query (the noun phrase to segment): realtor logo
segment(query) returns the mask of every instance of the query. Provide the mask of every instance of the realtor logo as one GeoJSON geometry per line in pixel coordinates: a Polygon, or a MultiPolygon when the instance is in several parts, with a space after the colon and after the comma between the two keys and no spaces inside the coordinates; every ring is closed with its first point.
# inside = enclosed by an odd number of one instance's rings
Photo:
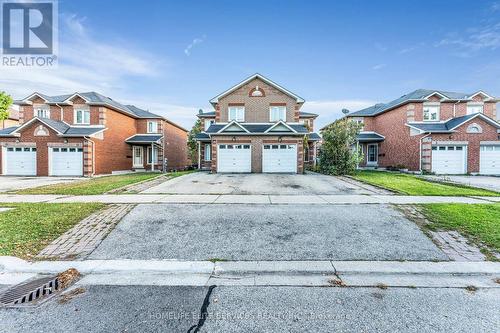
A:
{"type": "Polygon", "coordinates": [[[1,0],[1,6],[2,30],[1,36],[2,40],[2,66],[24,66],[41,67],[48,66],[53,67],[54,63],[57,58],[55,54],[57,43],[57,2],[54,0],[1,0]]]}

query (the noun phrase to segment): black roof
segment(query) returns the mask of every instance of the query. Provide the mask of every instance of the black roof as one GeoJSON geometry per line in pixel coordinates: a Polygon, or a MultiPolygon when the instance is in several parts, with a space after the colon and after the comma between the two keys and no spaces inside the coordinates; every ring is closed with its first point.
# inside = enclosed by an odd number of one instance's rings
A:
{"type": "Polygon", "coordinates": [[[137,134],[127,139],[125,142],[130,143],[145,143],[143,144],[150,143],[155,143],[159,141],[163,136],[159,134],[158,135],[144,134],[137,134]]]}

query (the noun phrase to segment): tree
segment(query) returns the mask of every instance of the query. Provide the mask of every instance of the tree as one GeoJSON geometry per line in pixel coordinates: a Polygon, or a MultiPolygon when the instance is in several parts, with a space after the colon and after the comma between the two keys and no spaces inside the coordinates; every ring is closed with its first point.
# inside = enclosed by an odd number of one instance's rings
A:
{"type": "Polygon", "coordinates": [[[2,91],[0,93],[0,121],[2,122],[7,119],[8,119],[9,115],[9,108],[12,104],[13,100],[11,96],[2,91]]]}
{"type": "Polygon", "coordinates": [[[337,175],[353,174],[363,157],[361,152],[357,145],[356,138],[361,129],[361,125],[345,117],[344,117],[327,126],[322,132],[323,143],[319,152],[319,168],[322,173],[337,175]]]}
{"type": "Polygon", "coordinates": [[[201,132],[202,128],[202,123],[201,119],[198,119],[195,123],[188,135],[188,144],[189,156],[192,162],[196,164],[198,163],[198,144],[195,140],[196,135],[201,132]]]}

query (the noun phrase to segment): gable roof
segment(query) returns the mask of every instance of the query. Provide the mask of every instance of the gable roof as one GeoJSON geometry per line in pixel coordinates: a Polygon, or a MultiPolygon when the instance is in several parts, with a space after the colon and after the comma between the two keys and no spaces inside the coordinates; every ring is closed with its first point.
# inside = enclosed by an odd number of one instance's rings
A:
{"type": "Polygon", "coordinates": [[[380,142],[385,140],[385,137],[377,132],[363,131],[357,135],[357,141],[360,142],[380,142]]]}
{"type": "Polygon", "coordinates": [[[219,99],[227,95],[243,86],[249,82],[255,79],[259,79],[289,96],[295,98],[297,103],[304,103],[305,101],[304,99],[281,86],[269,79],[258,73],[255,73],[244,80],[225,91],[211,99],[210,102],[212,105],[218,103],[219,99]]]}
{"type": "Polygon", "coordinates": [[[268,133],[281,126],[294,133],[297,133],[297,131],[290,126],[284,122],[280,120],[266,130],[265,133],[268,133]]]}
{"type": "Polygon", "coordinates": [[[34,117],[22,125],[14,128],[14,129],[8,132],[0,131],[0,136],[11,136],[19,133],[20,131],[34,122],[38,121],[50,128],[57,133],[57,135],[64,137],[76,137],[91,136],[107,129],[103,126],[71,126],[64,122],[46,118],[42,118],[34,117]]]}
{"type": "MultiPolygon", "coordinates": [[[[250,124],[245,123],[238,123],[241,127],[246,129],[238,133],[256,134],[275,134],[280,132],[275,132],[265,133],[268,129],[276,125],[275,123],[250,124]]],[[[301,134],[306,134],[310,133],[308,129],[303,125],[301,124],[287,124],[287,126],[291,128],[295,132],[288,132],[286,133],[292,135],[301,134]]],[[[233,123],[227,124],[212,124],[204,133],[211,134],[224,134],[220,131],[225,127],[233,123]]],[[[239,132],[225,132],[228,133],[237,133],[239,132]]]]}
{"type": "Polygon", "coordinates": [[[411,122],[406,125],[408,126],[421,131],[423,133],[448,133],[453,132],[457,128],[469,121],[476,118],[480,118],[485,121],[489,123],[496,128],[500,130],[500,123],[497,122],[481,113],[476,113],[474,114],[453,118],[452,118],[445,122],[426,123],[418,122],[411,122]]]}
{"type": "Polygon", "coordinates": [[[375,116],[389,110],[409,102],[424,102],[430,97],[437,94],[442,97],[442,101],[472,101],[472,97],[480,93],[484,94],[489,99],[496,101],[494,98],[481,91],[471,94],[464,93],[443,91],[439,90],[418,89],[387,103],[379,103],[364,109],[348,114],[347,117],[366,116],[375,116]]]}

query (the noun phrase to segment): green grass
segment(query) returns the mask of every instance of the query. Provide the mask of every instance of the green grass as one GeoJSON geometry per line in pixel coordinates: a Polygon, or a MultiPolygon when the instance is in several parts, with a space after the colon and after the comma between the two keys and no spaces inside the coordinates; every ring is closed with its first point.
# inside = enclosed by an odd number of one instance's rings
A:
{"type": "Polygon", "coordinates": [[[500,252],[500,204],[425,204],[420,206],[423,214],[431,223],[428,227],[432,230],[455,230],[467,237],[477,244],[483,244],[497,252],[500,252]]]}
{"type": "Polygon", "coordinates": [[[397,173],[378,171],[358,171],[353,177],[356,179],[369,184],[385,188],[401,194],[410,195],[437,196],[500,196],[500,193],[496,192],[459,185],[438,183],[425,180],[412,175],[397,173]]]}
{"type": "Polygon", "coordinates": [[[104,207],[104,204],[94,203],[63,203],[59,204],[37,203],[31,203],[27,204],[2,204],[1,207],[12,207],[14,209],[0,213],[0,255],[14,256],[26,259],[30,259],[41,251],[47,245],[74,225],[92,213],[104,207]]]}
{"type": "Polygon", "coordinates": [[[27,189],[25,189],[15,192],[18,194],[50,194],[73,195],[93,195],[102,194],[115,189],[125,186],[158,177],[162,174],[158,173],[146,173],[132,173],[128,174],[107,176],[88,179],[75,182],[50,185],[27,189]]]}

